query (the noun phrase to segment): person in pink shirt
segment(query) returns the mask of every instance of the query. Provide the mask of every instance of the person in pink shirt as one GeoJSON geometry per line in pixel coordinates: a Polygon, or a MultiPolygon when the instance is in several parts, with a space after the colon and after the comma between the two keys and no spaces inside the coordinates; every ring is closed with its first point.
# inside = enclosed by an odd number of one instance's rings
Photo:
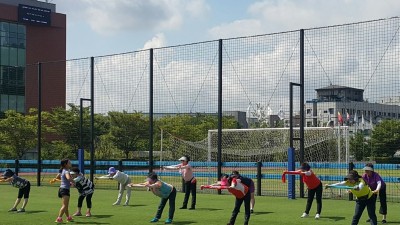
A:
{"type": "Polygon", "coordinates": [[[189,201],[190,192],[192,195],[192,199],[191,206],[188,210],[194,210],[196,205],[196,183],[197,183],[193,173],[193,169],[191,165],[189,163],[190,159],[189,156],[182,156],[179,160],[181,163],[177,165],[165,166],[164,169],[178,169],[181,174],[183,179],[185,183],[184,188],[185,186],[185,195],[182,207],[179,208],[182,209],[187,209],[188,199],[189,201]]]}

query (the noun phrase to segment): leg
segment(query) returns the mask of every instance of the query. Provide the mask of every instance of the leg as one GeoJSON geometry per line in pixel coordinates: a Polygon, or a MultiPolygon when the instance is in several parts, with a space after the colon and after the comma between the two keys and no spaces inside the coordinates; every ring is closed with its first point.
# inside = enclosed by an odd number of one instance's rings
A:
{"type": "Polygon", "coordinates": [[[355,213],[352,220],[352,224],[350,225],[357,225],[366,206],[366,201],[364,200],[356,200],[355,213]]]}
{"type": "Polygon", "coordinates": [[[16,209],[20,202],[21,202],[21,198],[17,198],[12,208],[15,209],[16,209]]]}
{"type": "Polygon", "coordinates": [[[194,182],[192,183],[191,181],[190,186],[192,197],[191,209],[195,209],[196,203],[196,183],[198,182],[194,182]]]}
{"type": "Polygon", "coordinates": [[[169,202],[169,219],[173,220],[175,209],[175,204],[176,196],[177,192],[175,188],[174,187],[168,198],[169,202]]]}
{"type": "Polygon", "coordinates": [[[382,188],[379,193],[380,206],[379,213],[383,215],[383,220],[386,220],[387,210],[387,200],[386,187],[384,188],[382,188]]]}
{"type": "Polygon", "coordinates": [[[125,189],[125,185],[120,183],[119,184],[119,193],[117,199],[117,201],[113,204],[115,205],[119,205],[121,202],[122,197],[125,189]]]}
{"type": "Polygon", "coordinates": [[[370,219],[370,224],[373,225],[377,225],[377,217],[375,212],[376,208],[376,198],[371,198],[366,201],[366,204],[368,215],[370,219]]]}
{"type": "Polygon", "coordinates": [[[251,194],[247,194],[244,198],[245,215],[244,225],[248,225],[250,217],[250,213],[251,213],[250,209],[251,201],[251,194]]]}
{"type": "Polygon", "coordinates": [[[309,214],[314,198],[314,197],[316,193],[316,188],[314,189],[309,189],[308,192],[307,202],[305,212],[307,214],[309,214]]]}
{"type": "Polygon", "coordinates": [[[316,214],[317,212],[317,214],[321,214],[322,208],[322,196],[323,190],[322,183],[317,187],[316,194],[317,210],[316,214]]]}
{"type": "Polygon", "coordinates": [[[126,198],[125,205],[129,205],[130,200],[131,196],[131,191],[132,191],[131,187],[127,186],[125,186],[127,191],[126,196],[126,198]]]}
{"type": "Polygon", "coordinates": [[[24,199],[21,209],[25,209],[26,205],[28,204],[29,198],[24,198],[24,199]]]}
{"type": "Polygon", "coordinates": [[[235,202],[235,206],[230,219],[230,225],[234,225],[236,220],[236,218],[240,210],[240,208],[243,202],[243,197],[242,199],[238,199],[236,198],[235,202]]]}
{"type": "Polygon", "coordinates": [[[68,208],[70,196],[64,195],[62,197],[62,207],[60,209],[58,217],[62,218],[61,217],[65,214],[68,218],[69,216],[69,212],[68,208]]]}
{"type": "Polygon", "coordinates": [[[92,203],[92,199],[91,201],[93,194],[94,193],[87,195],[86,198],[87,210],[87,214],[90,214],[91,213],[92,203]]]}
{"type": "Polygon", "coordinates": [[[80,195],[78,199],[77,211],[76,212],[74,215],[75,216],[80,216],[81,214],[81,210],[83,203],[83,201],[85,197],[86,196],[80,195]]]}
{"type": "Polygon", "coordinates": [[[162,215],[163,210],[168,200],[168,198],[161,198],[157,211],[155,218],[160,219],[162,215]]]}
{"type": "Polygon", "coordinates": [[[253,191],[251,194],[251,197],[250,208],[252,212],[254,210],[255,202],[255,195],[253,191]]]}
{"type": "Polygon", "coordinates": [[[181,209],[186,209],[187,207],[189,197],[190,193],[190,183],[192,182],[188,181],[190,182],[185,182],[185,194],[183,203],[181,209]]]}

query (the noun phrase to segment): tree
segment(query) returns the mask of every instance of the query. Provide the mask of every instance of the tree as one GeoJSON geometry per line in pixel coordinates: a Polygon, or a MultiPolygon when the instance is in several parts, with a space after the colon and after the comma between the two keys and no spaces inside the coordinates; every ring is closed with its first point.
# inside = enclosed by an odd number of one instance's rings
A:
{"type": "Polygon", "coordinates": [[[141,113],[137,112],[132,113],[128,113],[125,111],[123,112],[109,112],[110,124],[110,129],[111,139],[116,147],[124,152],[126,160],[129,158],[129,152],[140,150],[148,150],[149,126],[148,127],[149,121],[141,113]]]}
{"type": "MultiPolygon", "coordinates": [[[[68,110],[64,108],[60,107],[53,109],[49,118],[49,121],[51,125],[56,131],[60,139],[70,146],[70,150],[76,155],[76,151],[80,146],[80,107],[73,104],[68,104],[69,108],[68,110]]],[[[82,141],[84,149],[89,149],[91,140],[90,139],[90,107],[83,107],[82,141]]],[[[95,114],[94,123],[94,132],[95,140],[98,140],[98,137],[109,132],[109,121],[108,117],[99,114],[95,114]]]]}
{"type": "Polygon", "coordinates": [[[361,132],[357,132],[355,135],[350,138],[350,143],[349,141],[350,147],[350,154],[352,154],[355,158],[358,161],[362,160],[366,157],[370,156],[370,150],[368,146],[365,142],[364,134],[361,132]]]}
{"type": "Polygon", "coordinates": [[[374,152],[376,152],[377,156],[381,156],[392,157],[396,151],[400,149],[400,120],[384,120],[373,128],[371,136],[371,141],[372,147],[374,152]]]}
{"type": "MultiPolygon", "coordinates": [[[[21,114],[13,110],[9,110],[5,112],[5,118],[0,121],[0,142],[3,148],[9,153],[9,157],[12,158],[21,159],[27,151],[31,150],[36,148],[37,144],[37,131],[38,117],[35,109],[31,109],[30,114],[26,115],[21,114]]],[[[41,130],[45,133],[51,132],[51,129],[44,125],[43,125],[41,130]]],[[[43,117],[46,118],[46,114],[44,112],[43,117]]]]}

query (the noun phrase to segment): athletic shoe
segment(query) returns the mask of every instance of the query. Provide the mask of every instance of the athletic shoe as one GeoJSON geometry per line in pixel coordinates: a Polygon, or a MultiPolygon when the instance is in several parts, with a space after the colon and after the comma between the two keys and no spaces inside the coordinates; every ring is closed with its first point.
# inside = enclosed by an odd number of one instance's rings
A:
{"type": "Polygon", "coordinates": [[[120,202],[116,202],[111,205],[120,205],[120,202]]]}
{"type": "Polygon", "coordinates": [[[124,206],[129,206],[129,203],[124,203],[123,207],[124,206]]]}
{"type": "Polygon", "coordinates": [[[384,224],[388,222],[386,220],[382,220],[383,225],[384,224]]]}
{"type": "Polygon", "coordinates": [[[87,212],[86,215],[86,217],[91,217],[91,213],[89,212],[87,212]]]}
{"type": "Polygon", "coordinates": [[[370,219],[367,219],[366,222],[369,223],[370,221],[370,219]]]}
{"type": "Polygon", "coordinates": [[[76,212],[72,215],[75,216],[82,216],[81,212],[76,212]]]}
{"type": "Polygon", "coordinates": [[[250,213],[254,213],[254,210],[252,209],[251,208],[250,213]]]}
{"type": "Polygon", "coordinates": [[[156,218],[154,218],[151,220],[149,221],[153,223],[155,222],[158,222],[159,220],[159,219],[155,217],[156,218]]]}
{"type": "Polygon", "coordinates": [[[309,214],[305,213],[304,212],[301,216],[301,218],[304,218],[309,216],[309,214]]]}
{"type": "Polygon", "coordinates": [[[187,209],[187,206],[183,206],[178,209],[187,209]]]}
{"type": "Polygon", "coordinates": [[[172,219],[170,219],[168,218],[165,222],[165,224],[171,224],[172,223],[172,219]]]}
{"type": "Polygon", "coordinates": [[[17,213],[21,213],[26,211],[25,210],[24,208],[19,208],[21,209],[18,209],[17,213]]]}
{"type": "Polygon", "coordinates": [[[74,219],[70,216],[68,217],[67,218],[67,222],[72,222],[73,220],[74,219]]]}
{"type": "Polygon", "coordinates": [[[320,218],[320,214],[316,214],[315,217],[315,219],[319,219],[320,218]]]}
{"type": "Polygon", "coordinates": [[[12,208],[7,211],[9,212],[13,212],[18,210],[16,208],[12,208]]]}
{"type": "Polygon", "coordinates": [[[61,217],[58,217],[55,222],[56,223],[63,223],[63,221],[61,217]]]}

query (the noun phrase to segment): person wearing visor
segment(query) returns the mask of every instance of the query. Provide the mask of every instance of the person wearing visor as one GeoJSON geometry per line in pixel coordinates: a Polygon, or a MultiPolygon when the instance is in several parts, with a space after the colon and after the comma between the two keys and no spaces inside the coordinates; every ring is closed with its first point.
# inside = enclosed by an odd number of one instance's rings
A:
{"type": "Polygon", "coordinates": [[[334,184],[330,185],[326,185],[326,187],[331,186],[348,186],[353,188],[348,190],[356,197],[355,213],[352,220],[352,225],[357,225],[360,219],[365,208],[367,208],[368,215],[370,219],[370,225],[377,225],[377,217],[375,212],[376,206],[376,198],[373,197],[373,192],[359,174],[354,170],[350,170],[344,181],[334,184]]]}
{"type": "Polygon", "coordinates": [[[105,175],[94,179],[109,179],[116,180],[119,184],[119,191],[118,196],[116,202],[112,204],[115,205],[120,205],[125,188],[127,190],[126,195],[126,199],[124,205],[124,206],[128,206],[130,201],[131,195],[131,187],[127,185],[130,184],[131,180],[129,176],[121,171],[117,170],[113,167],[110,167],[108,171],[108,175],[105,175]]]}
{"type": "Polygon", "coordinates": [[[161,200],[157,210],[156,215],[150,222],[153,223],[158,222],[162,216],[163,210],[168,200],[169,202],[169,213],[168,217],[165,222],[165,224],[171,224],[174,218],[175,206],[176,192],[177,194],[176,188],[170,184],[169,184],[158,179],[158,177],[156,173],[153,172],[148,175],[145,183],[135,184],[132,183],[127,186],[134,187],[145,187],[149,188],[152,193],[157,196],[161,198],[161,200]]]}
{"type": "MultiPolygon", "coordinates": [[[[378,173],[374,172],[374,168],[372,163],[367,163],[363,169],[365,172],[363,176],[364,181],[368,184],[374,194],[373,196],[376,201],[377,195],[379,195],[380,205],[379,213],[383,215],[382,223],[387,223],[386,219],[387,211],[387,202],[386,185],[382,178],[378,173]]],[[[368,219],[367,222],[370,222],[370,219],[368,219]]]]}
{"type": "Polygon", "coordinates": [[[184,188],[185,186],[185,195],[182,207],[179,208],[182,209],[187,209],[188,200],[191,192],[192,196],[192,201],[191,206],[188,210],[194,210],[196,205],[196,184],[197,182],[195,176],[194,178],[193,170],[192,166],[189,163],[190,159],[189,156],[182,156],[179,160],[181,163],[177,165],[165,166],[164,169],[177,169],[182,176],[183,179],[185,183],[184,188]]]}

